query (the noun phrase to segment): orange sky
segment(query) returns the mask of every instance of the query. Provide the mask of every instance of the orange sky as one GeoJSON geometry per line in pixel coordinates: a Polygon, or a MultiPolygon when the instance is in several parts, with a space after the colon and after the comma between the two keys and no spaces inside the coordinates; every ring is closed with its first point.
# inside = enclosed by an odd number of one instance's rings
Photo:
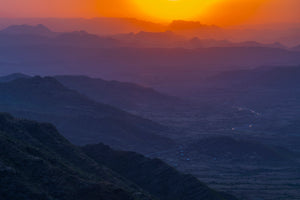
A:
{"type": "Polygon", "coordinates": [[[300,23],[300,0],[0,0],[0,17],[82,17],[86,18],[107,16],[108,17],[131,17],[159,22],[166,22],[171,20],[171,18],[177,19],[194,20],[198,20],[204,23],[220,25],[230,25],[248,23],[254,23],[258,24],[265,23],[300,23]],[[187,10],[183,12],[179,10],[180,7],[187,10]]]}

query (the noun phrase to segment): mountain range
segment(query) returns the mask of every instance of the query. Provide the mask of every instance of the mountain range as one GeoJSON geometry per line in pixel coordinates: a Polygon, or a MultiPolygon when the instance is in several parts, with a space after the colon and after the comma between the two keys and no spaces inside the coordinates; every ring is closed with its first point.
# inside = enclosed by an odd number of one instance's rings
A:
{"type": "Polygon", "coordinates": [[[236,200],[233,196],[223,193],[216,192],[191,176],[182,174],[162,162],[158,160],[152,160],[136,154],[124,152],[115,151],[103,145],[87,146],[82,149],[71,144],[57,132],[56,128],[50,124],[37,122],[21,119],[17,119],[8,114],[0,114],[0,173],[1,177],[0,182],[0,198],[4,200],[16,199],[21,200],[37,199],[42,200],[60,199],[69,200],[97,200],[102,199],[121,200],[154,200],[158,199],[165,200],[183,199],[212,200],[236,200]],[[141,182],[137,180],[144,176],[153,182],[141,182]],[[130,160],[129,166],[123,165],[126,159],[130,160]],[[139,173],[140,177],[134,176],[130,176],[131,173],[135,174],[139,173]],[[164,188],[170,188],[170,190],[160,190],[164,188]],[[105,154],[97,154],[98,151],[105,154]],[[166,180],[172,180],[176,182],[170,182],[166,180]],[[119,155],[123,156],[121,161],[119,155]],[[123,172],[125,168],[127,175],[123,172]],[[155,175],[150,177],[149,173],[155,175]],[[140,172],[135,170],[140,168],[140,172]]]}
{"type": "Polygon", "coordinates": [[[94,101],[74,90],[69,89],[53,78],[49,77],[35,77],[31,78],[26,78],[18,79],[8,82],[4,82],[0,83],[0,110],[12,113],[17,116],[42,121],[50,122],[54,123],[65,137],[75,144],[88,144],[98,142],[103,142],[118,148],[139,151],[152,151],[156,149],[167,148],[173,145],[172,141],[160,135],[162,132],[166,132],[168,128],[150,120],[145,119],[141,117],[133,115],[112,106],[94,101]]]}
{"type": "MultiPolygon", "coordinates": [[[[194,37],[184,36],[171,30],[160,32],[151,32],[141,31],[136,33],[120,34],[106,36],[102,36],[95,34],[87,33],[89,32],[83,30],[66,32],[54,32],[42,24],[35,25],[37,26],[23,25],[16,25],[10,26],[0,31],[0,39],[6,42],[3,44],[23,44],[38,43],[82,46],[97,47],[104,47],[108,48],[117,47],[154,48],[193,48],[226,47],[259,47],[282,48],[286,48],[285,46],[277,42],[270,44],[266,44],[253,41],[237,42],[232,42],[228,40],[223,40],[211,39],[207,37],[209,39],[194,37]],[[17,38],[19,43],[17,43],[12,39],[17,38]]],[[[171,25],[176,27],[181,25],[171,25]]],[[[203,28],[204,25],[198,25],[203,28]]],[[[189,29],[189,24],[186,29],[189,29]]]]}
{"type": "Polygon", "coordinates": [[[35,25],[37,26],[32,26],[24,24],[25,25],[16,25],[10,26],[6,28],[1,31],[2,34],[7,34],[20,36],[21,35],[31,35],[40,36],[44,36],[48,37],[55,36],[55,33],[53,32],[45,26],[41,24],[35,25]]]}
{"type": "Polygon", "coordinates": [[[0,19],[0,28],[6,28],[10,25],[17,25],[26,24],[30,25],[43,24],[59,32],[70,32],[76,30],[85,30],[91,33],[101,35],[110,35],[123,33],[138,32],[142,31],[151,32],[162,32],[170,30],[178,30],[195,29],[199,29],[203,30],[207,28],[210,29],[218,27],[214,26],[209,26],[202,24],[198,22],[180,21],[175,21],[167,25],[163,24],[155,23],[149,21],[145,21],[132,18],[104,18],[82,19],[61,19],[57,18],[39,19],[32,19],[0,19]]]}
{"type": "Polygon", "coordinates": [[[128,82],[110,81],[105,80],[98,78],[92,78],[85,76],[54,76],[54,78],[64,85],[69,88],[77,91],[83,94],[96,101],[111,105],[127,110],[139,111],[140,110],[149,110],[147,111],[166,109],[175,106],[177,106],[185,102],[176,97],[166,95],[155,90],[151,88],[128,82]]]}
{"type": "Polygon", "coordinates": [[[128,33],[132,32],[137,33],[141,31],[148,32],[159,32],[172,31],[178,34],[190,37],[198,37],[202,39],[229,40],[236,42],[243,41],[257,41],[261,43],[270,43],[279,42],[289,46],[294,46],[300,42],[298,37],[299,33],[299,24],[290,24],[283,28],[282,24],[267,24],[259,26],[246,26],[220,27],[204,24],[198,21],[191,21],[177,20],[173,21],[168,24],[162,24],[130,18],[94,18],[90,19],[76,18],[29,18],[25,19],[15,18],[0,18],[0,30],[12,25],[21,25],[26,24],[34,26],[38,24],[43,24],[56,32],[71,32],[75,30],[84,30],[90,33],[103,36],[128,33]]]}
{"type": "Polygon", "coordinates": [[[226,70],[241,69],[251,69],[265,65],[293,65],[300,62],[299,52],[280,48],[260,47],[216,47],[191,49],[179,48],[143,48],[114,46],[115,42],[118,43],[115,39],[107,38],[99,38],[96,36],[90,36],[83,32],[67,33],[62,39],[58,39],[61,35],[53,38],[30,36],[0,35],[1,46],[0,47],[0,65],[2,74],[20,72],[32,75],[33,73],[41,75],[58,75],[56,74],[86,75],[96,77],[103,77],[109,80],[118,80],[128,82],[134,82],[142,85],[149,86],[161,92],[177,95],[178,94],[192,89],[197,86],[203,77],[207,77],[210,74],[226,70]]]}

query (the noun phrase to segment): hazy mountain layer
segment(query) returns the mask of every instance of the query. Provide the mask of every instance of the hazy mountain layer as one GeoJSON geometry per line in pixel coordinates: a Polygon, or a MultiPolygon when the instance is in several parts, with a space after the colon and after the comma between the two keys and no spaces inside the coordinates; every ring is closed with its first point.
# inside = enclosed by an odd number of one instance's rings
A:
{"type": "Polygon", "coordinates": [[[149,110],[147,111],[162,109],[166,109],[184,102],[180,100],[180,99],[163,94],[154,90],[154,89],[127,82],[112,81],[108,81],[101,79],[90,78],[85,76],[55,76],[54,78],[56,79],[68,88],[73,89],[83,94],[96,101],[111,105],[128,110],[149,110]]]}
{"type": "Polygon", "coordinates": [[[103,142],[114,146],[120,148],[135,150],[153,150],[157,148],[166,148],[173,143],[170,140],[158,135],[158,133],[167,130],[164,126],[143,118],[130,114],[126,112],[105,104],[97,103],[91,100],[75,91],[69,89],[64,86],[53,78],[47,78],[36,77],[28,79],[18,79],[13,81],[0,84],[0,109],[3,111],[11,112],[20,117],[24,117],[41,121],[48,121],[54,123],[62,133],[65,136],[72,142],[76,144],[88,144],[98,142],[103,142]]]}

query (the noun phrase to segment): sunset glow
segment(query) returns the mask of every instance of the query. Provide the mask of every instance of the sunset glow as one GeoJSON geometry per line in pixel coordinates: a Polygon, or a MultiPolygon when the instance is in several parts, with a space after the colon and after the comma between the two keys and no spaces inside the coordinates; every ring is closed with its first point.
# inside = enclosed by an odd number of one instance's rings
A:
{"type": "Polygon", "coordinates": [[[178,19],[185,20],[197,20],[204,21],[207,23],[223,25],[239,24],[247,20],[256,14],[257,10],[267,2],[270,0],[242,0],[244,1],[236,0],[170,0],[132,0],[132,2],[135,7],[136,12],[138,12],[141,17],[146,18],[152,20],[168,22],[174,20],[178,19]]]}
{"type": "Polygon", "coordinates": [[[30,18],[34,17],[79,18],[95,18],[100,17],[133,18],[155,22],[161,22],[168,23],[173,20],[194,20],[199,21],[205,24],[213,24],[221,26],[232,25],[238,25],[248,23],[256,24],[275,23],[300,23],[300,16],[299,12],[300,0],[108,0],[54,0],[45,2],[38,0],[11,0],[9,1],[0,1],[0,17],[25,17],[30,18]]]}
{"type": "Polygon", "coordinates": [[[194,19],[199,16],[203,15],[208,12],[209,7],[218,2],[223,1],[221,0],[201,0],[203,1],[195,0],[133,0],[133,2],[137,7],[137,9],[139,9],[146,15],[155,19],[158,19],[168,21],[176,19],[194,19]]]}

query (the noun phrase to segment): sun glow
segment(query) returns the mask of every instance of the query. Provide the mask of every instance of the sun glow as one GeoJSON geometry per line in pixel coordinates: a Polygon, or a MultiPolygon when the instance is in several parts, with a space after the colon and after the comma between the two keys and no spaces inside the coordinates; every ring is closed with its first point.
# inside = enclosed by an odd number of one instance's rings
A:
{"type": "Polygon", "coordinates": [[[256,14],[257,10],[264,4],[273,0],[130,0],[135,10],[142,16],[146,19],[163,22],[169,22],[173,20],[192,20],[201,21],[205,23],[215,24],[220,25],[230,25],[243,23],[256,14]]]}
{"type": "Polygon", "coordinates": [[[146,15],[154,19],[162,20],[164,21],[168,21],[176,19],[183,19],[185,20],[190,19],[194,19],[200,16],[204,15],[208,12],[210,7],[217,2],[223,1],[225,0],[132,0],[139,10],[140,10],[146,15]]]}

